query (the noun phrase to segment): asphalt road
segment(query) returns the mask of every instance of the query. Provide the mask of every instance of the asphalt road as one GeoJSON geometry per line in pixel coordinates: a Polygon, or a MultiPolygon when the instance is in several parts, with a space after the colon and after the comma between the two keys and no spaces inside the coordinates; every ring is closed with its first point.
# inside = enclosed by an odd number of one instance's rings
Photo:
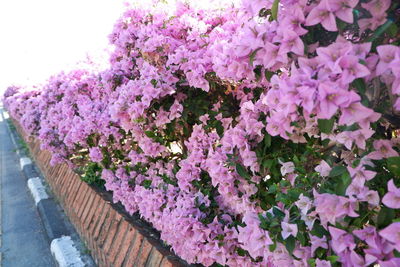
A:
{"type": "Polygon", "coordinates": [[[0,266],[5,267],[48,267],[56,266],[51,255],[50,248],[45,231],[36,208],[34,202],[26,185],[26,181],[19,167],[19,158],[15,152],[15,147],[12,141],[7,127],[7,123],[3,115],[3,110],[0,106],[0,218],[0,266]]]}

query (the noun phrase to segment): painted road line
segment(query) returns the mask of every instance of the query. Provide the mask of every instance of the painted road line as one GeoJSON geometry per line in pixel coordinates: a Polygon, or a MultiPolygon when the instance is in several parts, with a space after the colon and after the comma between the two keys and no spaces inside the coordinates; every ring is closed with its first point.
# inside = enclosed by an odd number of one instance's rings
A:
{"type": "Polygon", "coordinates": [[[76,248],[70,236],[63,236],[63,237],[55,239],[51,242],[51,251],[58,264],[59,267],[83,267],[85,266],[82,260],[81,259],[80,254],[76,248]]]}
{"type": "Polygon", "coordinates": [[[42,199],[48,199],[49,197],[47,193],[46,194],[46,190],[39,177],[34,177],[36,178],[30,178],[27,183],[29,189],[35,201],[36,206],[42,199]]]}

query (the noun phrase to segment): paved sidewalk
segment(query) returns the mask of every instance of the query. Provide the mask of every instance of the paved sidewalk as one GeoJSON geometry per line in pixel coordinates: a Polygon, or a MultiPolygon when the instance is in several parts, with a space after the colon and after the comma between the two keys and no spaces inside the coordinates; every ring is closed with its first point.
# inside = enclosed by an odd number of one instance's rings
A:
{"type": "Polygon", "coordinates": [[[34,202],[26,185],[26,180],[22,175],[19,165],[19,159],[15,152],[15,147],[11,140],[1,107],[0,108],[0,257],[0,266],[7,267],[32,267],[41,266],[50,267],[55,266],[50,250],[49,245],[44,228],[42,224],[34,202]]]}

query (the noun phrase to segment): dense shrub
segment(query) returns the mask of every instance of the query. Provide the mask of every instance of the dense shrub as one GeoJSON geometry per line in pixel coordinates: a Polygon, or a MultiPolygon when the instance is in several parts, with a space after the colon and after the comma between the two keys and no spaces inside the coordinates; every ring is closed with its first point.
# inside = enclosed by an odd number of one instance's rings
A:
{"type": "Polygon", "coordinates": [[[399,5],[397,1],[383,0],[360,1],[356,0],[253,0],[233,5],[216,3],[207,8],[180,3],[172,11],[166,3],[151,7],[129,8],[116,24],[110,39],[115,48],[110,57],[110,68],[102,71],[78,70],[53,76],[41,90],[25,90],[12,87],[5,93],[5,103],[12,116],[22,124],[26,132],[40,139],[43,148],[52,151],[52,163],[67,162],[71,167],[86,171],[86,179],[93,182],[100,173],[107,189],[113,192],[114,201],[121,202],[129,213],[137,212],[161,232],[161,238],[168,243],[179,256],[191,263],[214,264],[233,266],[373,266],[400,266],[400,143],[399,134],[400,86],[399,5]]]}

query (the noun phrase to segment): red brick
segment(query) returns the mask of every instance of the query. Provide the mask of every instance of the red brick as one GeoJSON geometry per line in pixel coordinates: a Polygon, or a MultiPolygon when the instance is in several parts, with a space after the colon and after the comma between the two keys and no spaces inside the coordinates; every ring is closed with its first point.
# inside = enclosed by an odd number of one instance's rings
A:
{"type": "Polygon", "coordinates": [[[75,213],[78,214],[78,211],[81,206],[82,206],[83,202],[83,200],[87,194],[88,188],[86,185],[82,183],[79,190],[80,191],[77,195],[77,196],[73,202],[72,205],[73,208],[75,213]]]}
{"type": "Polygon", "coordinates": [[[144,239],[136,261],[135,266],[142,267],[144,267],[147,261],[149,255],[153,247],[147,240],[148,239],[144,239]]]}
{"type": "Polygon", "coordinates": [[[109,211],[108,217],[104,222],[100,230],[99,235],[97,239],[97,244],[102,247],[108,234],[112,224],[114,223],[116,212],[114,209],[110,208],[110,213],[109,211]]]}
{"type": "Polygon", "coordinates": [[[61,179],[59,183],[60,187],[60,191],[61,193],[61,189],[65,184],[68,180],[68,170],[69,170],[67,165],[64,165],[64,170],[60,173],[61,177],[60,177],[61,179]]]}
{"type": "Polygon", "coordinates": [[[94,230],[93,235],[94,240],[96,240],[96,242],[99,235],[103,225],[106,220],[110,215],[109,216],[110,209],[110,205],[105,205],[104,208],[103,212],[100,219],[99,219],[97,224],[94,230]]]}
{"type": "Polygon", "coordinates": [[[160,267],[172,267],[176,266],[167,258],[169,257],[164,257],[163,261],[161,262],[160,267]]]}
{"type": "Polygon", "coordinates": [[[117,233],[121,223],[121,219],[115,218],[114,218],[107,233],[104,243],[102,248],[105,254],[107,254],[111,247],[113,243],[113,241],[117,233]]]}
{"type": "Polygon", "coordinates": [[[79,192],[79,189],[81,185],[81,183],[79,183],[79,181],[74,180],[73,188],[71,188],[71,191],[69,196],[65,199],[65,203],[69,205],[71,205],[79,192]]]}
{"type": "Polygon", "coordinates": [[[66,197],[65,195],[64,200],[68,199],[68,198],[70,195],[71,194],[74,192],[73,189],[76,184],[75,180],[74,178],[76,177],[69,177],[69,182],[70,180],[69,184],[66,189],[66,197]]]}
{"type": "Polygon", "coordinates": [[[71,177],[66,177],[66,182],[62,187],[61,189],[59,198],[60,198],[63,202],[66,197],[67,197],[69,193],[69,189],[72,183],[74,182],[72,178],[71,180],[71,177]]]}
{"type": "Polygon", "coordinates": [[[93,191],[91,188],[88,188],[85,195],[83,197],[81,206],[78,209],[78,213],[77,211],[78,218],[81,218],[83,214],[84,211],[86,210],[87,206],[89,203],[90,198],[93,197],[94,192],[93,191]]]}
{"type": "Polygon", "coordinates": [[[100,205],[100,198],[97,194],[93,194],[94,196],[92,202],[92,204],[86,216],[87,217],[84,217],[82,221],[83,225],[83,228],[86,229],[89,227],[90,223],[91,222],[94,215],[99,216],[99,214],[96,214],[96,211],[100,205]]]}
{"type": "Polygon", "coordinates": [[[129,267],[134,266],[135,263],[142,244],[143,242],[143,236],[139,233],[137,233],[135,240],[132,241],[130,249],[125,260],[123,264],[124,267],[129,267]]]}
{"type": "Polygon", "coordinates": [[[88,233],[92,236],[94,236],[94,231],[99,222],[103,217],[103,214],[105,217],[105,201],[102,201],[98,206],[95,211],[95,214],[92,219],[90,223],[89,221],[88,228],[88,233]]]}
{"type": "Polygon", "coordinates": [[[148,258],[148,259],[146,263],[146,267],[156,267],[160,266],[161,263],[164,257],[162,253],[159,252],[156,248],[157,247],[153,247],[148,258]]]}
{"type": "Polygon", "coordinates": [[[122,266],[123,262],[124,262],[125,258],[129,257],[128,250],[130,249],[131,245],[135,240],[138,234],[139,234],[136,229],[135,229],[130,225],[129,224],[127,232],[124,238],[118,251],[114,263],[113,261],[113,266],[122,266]]]}
{"type": "Polygon", "coordinates": [[[119,227],[115,236],[111,244],[110,249],[106,250],[106,255],[107,253],[110,262],[112,263],[114,262],[119,250],[126,235],[129,227],[129,223],[126,221],[121,219],[119,227]]]}
{"type": "Polygon", "coordinates": [[[84,222],[86,218],[86,217],[91,210],[92,208],[93,205],[94,207],[93,201],[96,195],[92,191],[92,195],[91,193],[90,196],[86,204],[86,206],[81,216],[80,217],[80,224],[82,228],[82,232],[83,231],[87,228],[84,227],[84,222]]]}

